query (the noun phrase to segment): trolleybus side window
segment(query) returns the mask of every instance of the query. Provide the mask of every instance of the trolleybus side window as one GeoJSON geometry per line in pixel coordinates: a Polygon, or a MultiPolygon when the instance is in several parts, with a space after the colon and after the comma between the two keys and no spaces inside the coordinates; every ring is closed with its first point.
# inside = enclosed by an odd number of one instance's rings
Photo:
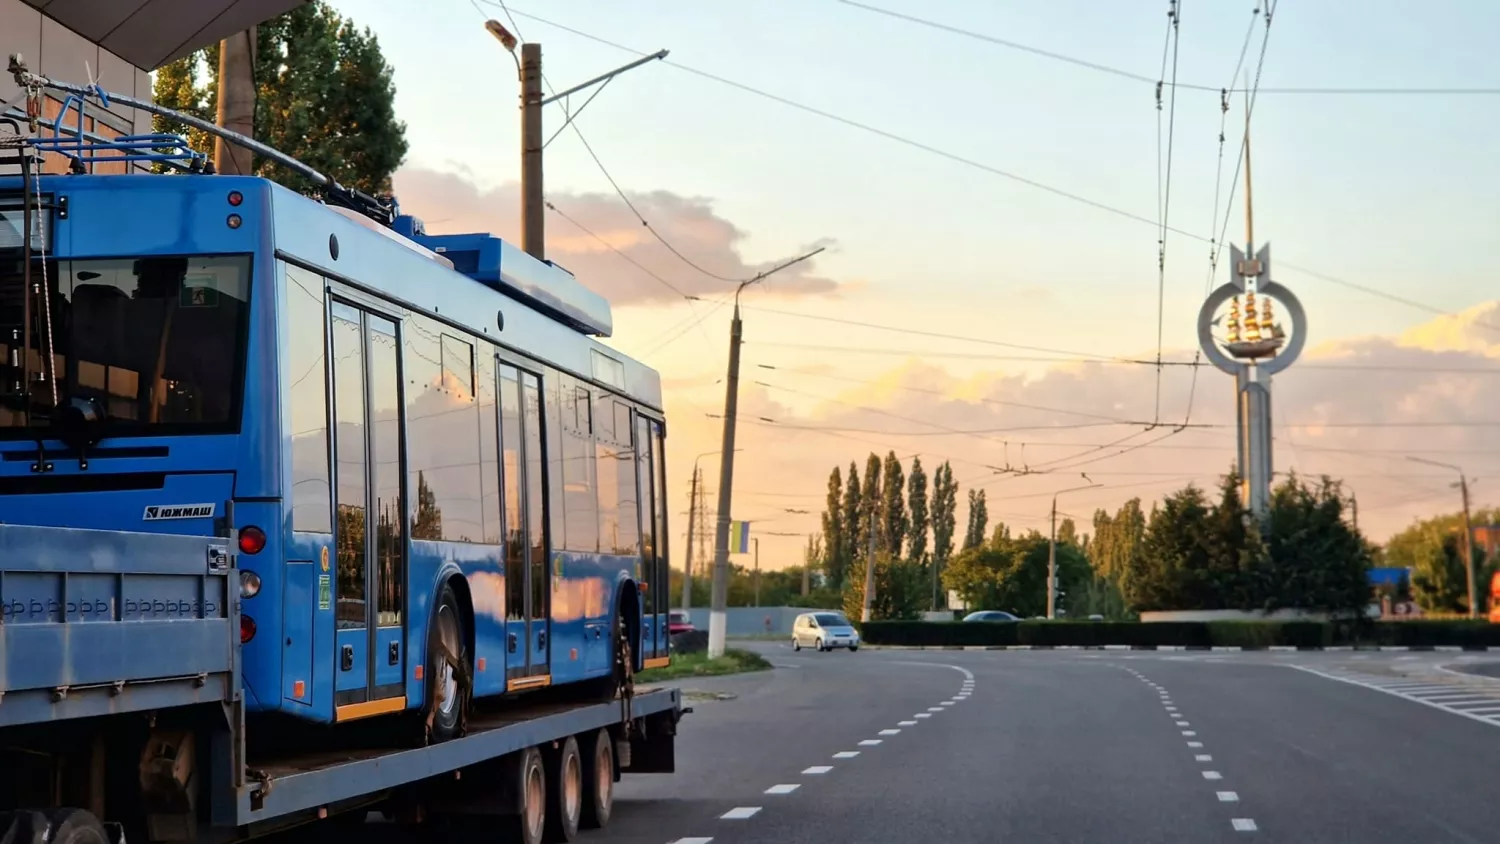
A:
{"type": "Polygon", "coordinates": [[[403,364],[405,388],[410,534],[412,539],[481,542],[492,532],[487,528],[483,498],[482,464],[485,451],[481,444],[481,409],[475,395],[474,355],[472,343],[446,332],[440,322],[412,313],[403,322],[403,364]]]}
{"type": "Polygon", "coordinates": [[[395,323],[374,315],[366,315],[371,437],[371,475],[375,524],[375,595],[378,626],[394,627],[402,624],[402,591],[400,587],[405,572],[404,509],[402,502],[402,482],[401,461],[402,439],[399,361],[400,352],[395,323]]]}
{"type": "Polygon", "coordinates": [[[550,614],[547,568],[547,547],[544,526],[544,506],[547,490],[544,474],[544,456],[549,446],[542,433],[543,416],[541,384],[536,375],[522,372],[521,377],[523,398],[528,522],[531,547],[532,618],[547,618],[550,614]]]}
{"type": "MultiPolygon", "coordinates": [[[[519,374],[515,367],[501,364],[499,368],[499,389],[501,453],[501,478],[505,531],[506,613],[508,619],[519,621],[525,618],[525,579],[520,575],[528,559],[527,523],[522,495],[526,481],[526,456],[523,450],[523,404],[519,374]]],[[[542,503],[539,497],[532,497],[531,507],[540,513],[542,503]]]]}
{"type": "Polygon", "coordinates": [[[334,397],[337,531],[336,536],[336,620],[339,627],[365,627],[367,518],[366,513],[366,483],[367,459],[365,431],[365,372],[360,315],[358,311],[335,301],[331,306],[330,330],[334,365],[333,391],[334,397]]]}
{"type": "Polygon", "coordinates": [[[292,265],[285,265],[288,350],[286,377],[290,379],[288,390],[291,425],[291,518],[293,530],[327,534],[332,532],[330,501],[328,423],[325,284],[322,277],[292,265]]]}
{"type": "Polygon", "coordinates": [[[562,475],[564,516],[563,520],[564,534],[562,548],[578,552],[599,552],[600,548],[600,518],[596,489],[597,469],[591,422],[592,412],[589,392],[571,376],[559,376],[563,404],[562,447],[562,475]]]}
{"type": "Polygon", "coordinates": [[[493,352],[485,345],[476,357],[476,394],[479,416],[480,503],[483,528],[482,542],[498,546],[503,540],[502,532],[500,482],[497,450],[499,446],[498,439],[493,352]]]}

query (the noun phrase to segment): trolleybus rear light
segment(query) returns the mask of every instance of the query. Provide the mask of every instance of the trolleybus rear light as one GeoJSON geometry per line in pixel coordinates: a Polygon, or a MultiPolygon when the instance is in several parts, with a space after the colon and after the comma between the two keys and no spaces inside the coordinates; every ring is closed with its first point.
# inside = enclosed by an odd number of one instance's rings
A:
{"type": "Polygon", "coordinates": [[[230,214],[227,219],[227,224],[230,229],[239,229],[242,223],[242,218],[237,214],[230,214]]]}
{"type": "Polygon", "coordinates": [[[252,571],[246,570],[241,570],[240,577],[240,590],[242,598],[253,598],[258,594],[262,586],[262,581],[259,575],[252,571]]]}
{"type": "Polygon", "coordinates": [[[255,526],[247,526],[239,530],[238,543],[240,551],[247,555],[254,555],[260,553],[266,545],[266,536],[262,529],[255,526]]]}
{"type": "Polygon", "coordinates": [[[255,621],[251,616],[242,614],[240,624],[240,631],[241,643],[245,644],[252,640],[256,634],[257,630],[255,621]]]}
{"type": "Polygon", "coordinates": [[[237,207],[241,205],[243,200],[243,195],[238,191],[231,191],[228,195],[228,203],[232,206],[237,207]]]}

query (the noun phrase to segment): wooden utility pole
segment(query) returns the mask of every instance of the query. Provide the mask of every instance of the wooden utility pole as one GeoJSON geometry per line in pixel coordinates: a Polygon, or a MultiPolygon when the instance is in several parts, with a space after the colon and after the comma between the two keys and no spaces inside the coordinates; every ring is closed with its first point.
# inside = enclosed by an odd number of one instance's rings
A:
{"type": "MultiPolygon", "coordinates": [[[[256,29],[253,27],[221,41],[218,71],[218,95],[216,121],[217,125],[248,138],[254,138],[254,116],[256,101],[254,70],[256,29]]],[[[253,170],[253,155],[249,150],[230,143],[222,138],[216,138],[214,148],[214,167],[218,173],[226,175],[251,175],[253,170]]]]}
{"type": "Polygon", "coordinates": [[[521,44],[520,77],[521,84],[522,166],[521,189],[522,233],[523,249],[538,260],[545,260],[543,159],[541,45],[534,41],[521,44]]]}

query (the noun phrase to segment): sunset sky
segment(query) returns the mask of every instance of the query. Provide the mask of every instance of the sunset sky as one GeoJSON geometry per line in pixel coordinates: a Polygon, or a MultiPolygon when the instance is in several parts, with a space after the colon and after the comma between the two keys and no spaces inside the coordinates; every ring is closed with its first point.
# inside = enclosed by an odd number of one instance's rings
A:
{"type": "MultiPolygon", "coordinates": [[[[629,61],[633,55],[576,33],[671,56],[616,78],[577,121],[600,166],[571,128],[547,146],[547,254],[615,303],[616,347],[660,369],[666,387],[675,536],[682,539],[693,458],[718,448],[731,283],[819,245],[828,251],[746,294],[741,414],[739,437],[733,517],[757,522],[751,534],[815,532],[829,469],[876,452],[951,461],[961,487],[985,487],[991,520],[1044,529],[1051,491],[1096,481],[1101,487],[1061,498],[1058,507],[1082,521],[1135,495],[1150,500],[1191,480],[1208,485],[1233,462],[1232,380],[1212,368],[1172,367],[1157,369],[1103,358],[1155,359],[1158,345],[1158,126],[1171,142],[1170,236],[1166,248],[1163,358],[1192,360],[1195,315],[1209,284],[1209,238],[1226,222],[1228,239],[1244,243],[1243,185],[1228,206],[1246,101],[1232,94],[1220,173],[1221,97],[1251,30],[1242,74],[1253,79],[1266,29],[1250,3],[1184,3],[1177,62],[1178,96],[1155,101],[1167,27],[1164,1],[881,0],[870,5],[1010,42],[1011,47],[895,18],[840,0],[774,0],[753,4],[531,0],[509,7],[522,37],[543,42],[545,77],[558,91],[629,61]],[[1023,478],[994,473],[1004,465],[1052,468],[1023,478]],[[1221,427],[1173,429],[1184,420],[1221,427]],[[616,193],[611,177],[651,228],[616,193]]],[[[1298,293],[1311,318],[1307,352],[1275,382],[1276,468],[1343,477],[1358,495],[1360,526],[1378,541],[1418,516],[1457,509],[1456,473],[1409,461],[1410,455],[1464,466],[1483,505],[1500,465],[1495,393],[1500,384],[1500,312],[1487,245],[1500,221],[1496,95],[1308,92],[1312,89],[1500,88],[1492,34],[1500,30],[1500,5],[1446,0],[1435,9],[1371,0],[1354,16],[1341,4],[1293,2],[1276,9],[1253,119],[1255,237],[1272,245],[1272,276],[1298,293]]],[[[444,0],[423,7],[368,0],[335,0],[334,7],[376,32],[394,71],[412,150],[394,182],[403,206],[438,232],[489,231],[518,241],[519,129],[514,61],[482,27],[486,16],[510,23],[498,5],[444,0]]],[[[804,536],[764,537],[762,565],[800,563],[804,536]]],[[[564,119],[556,105],[545,116],[549,138],[564,119]]],[[[717,458],[702,460],[716,490],[717,458]]]]}

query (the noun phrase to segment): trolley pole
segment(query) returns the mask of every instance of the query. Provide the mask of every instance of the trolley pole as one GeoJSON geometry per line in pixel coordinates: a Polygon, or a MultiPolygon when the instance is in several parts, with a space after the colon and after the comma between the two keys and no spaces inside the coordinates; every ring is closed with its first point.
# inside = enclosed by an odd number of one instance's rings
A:
{"type": "Polygon", "coordinates": [[[721,463],[716,520],[715,553],[712,581],[708,652],[709,658],[718,658],[724,654],[727,628],[727,596],[729,573],[729,542],[735,443],[740,352],[743,331],[739,300],[744,289],[776,273],[821,253],[826,248],[820,248],[776,266],[740,283],[735,292],[731,329],[721,453],[721,463]]]}

